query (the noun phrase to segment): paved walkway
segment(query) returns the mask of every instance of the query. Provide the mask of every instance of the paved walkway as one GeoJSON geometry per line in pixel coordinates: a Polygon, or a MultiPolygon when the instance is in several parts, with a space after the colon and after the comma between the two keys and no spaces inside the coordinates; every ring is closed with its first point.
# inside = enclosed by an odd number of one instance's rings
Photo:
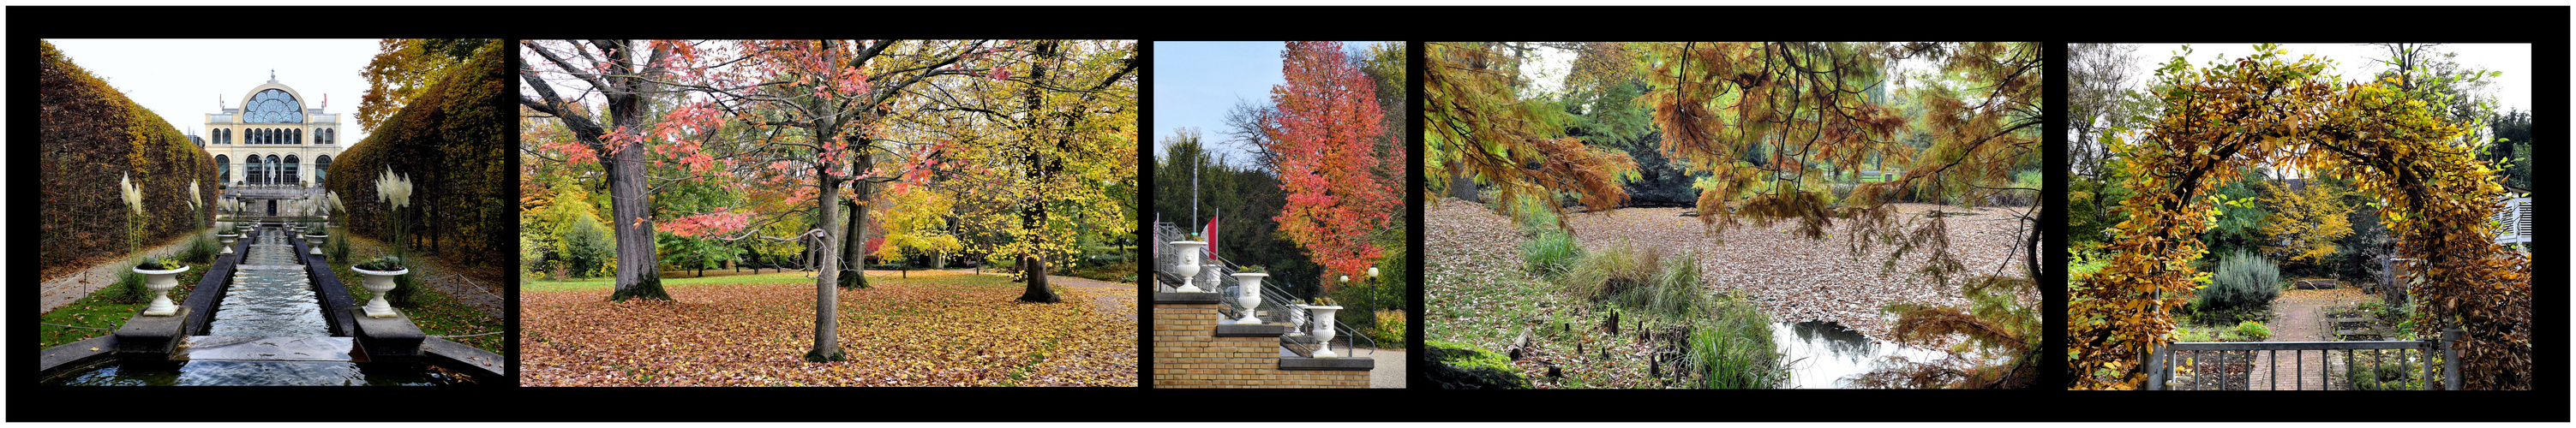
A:
{"type": "MultiPolygon", "coordinates": [[[[2324,312],[2350,302],[2368,298],[2353,288],[2329,290],[2290,290],[2274,301],[2272,322],[2266,325],[2275,334],[2265,341],[2283,342],[2333,341],[2326,325],[2324,312]]],[[[2294,356],[2283,354],[2275,357],[2272,352],[2256,352],[2249,382],[2251,390],[2328,390],[2332,384],[2340,384],[2342,353],[2333,351],[2304,351],[2294,356]],[[2280,372],[2275,388],[2275,372],[2280,372]]],[[[2359,357],[2368,357],[2363,352],[2359,357]]]]}
{"type": "Polygon", "coordinates": [[[1370,349],[1359,353],[1376,361],[1374,369],[1370,372],[1370,388],[1390,388],[1401,389],[1406,387],[1408,356],[1406,350],[1388,350],[1370,349]]]}
{"type": "MultiPolygon", "coordinates": [[[[105,262],[68,275],[43,281],[41,301],[45,313],[79,300],[99,290],[115,284],[121,272],[129,270],[132,259],[119,259],[105,262]]],[[[184,235],[167,244],[143,251],[151,256],[167,256],[176,254],[185,248],[190,239],[184,235]]]]}

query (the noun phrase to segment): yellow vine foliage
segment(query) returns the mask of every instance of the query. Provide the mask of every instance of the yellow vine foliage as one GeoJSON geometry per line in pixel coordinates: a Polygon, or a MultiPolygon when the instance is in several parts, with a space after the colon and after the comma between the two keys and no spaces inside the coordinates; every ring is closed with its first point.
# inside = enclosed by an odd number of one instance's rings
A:
{"type": "Polygon", "coordinates": [[[2470,125],[2448,122],[2440,112],[2407,97],[2392,82],[2342,83],[2325,74],[2330,64],[2314,57],[2285,60],[2286,50],[2262,44],[2252,56],[2196,68],[2180,57],[2160,68],[2162,113],[2136,141],[2107,140],[2133,178],[2127,185],[2134,196],[2121,204],[2130,219],[2115,226],[2110,264],[2084,284],[2071,284],[2068,360],[2073,389],[2135,389],[2150,375],[2140,356],[2172,341],[2173,315],[2209,277],[2191,265],[2207,251],[2195,236],[2208,229],[2215,212],[2208,191],[2217,184],[2238,178],[2241,166],[2276,164],[2351,180],[2357,190],[2381,197],[2381,219],[2400,240],[2399,254],[2420,260],[2408,269],[2419,274],[2411,284],[2419,336],[2436,337],[2443,326],[2456,326],[2468,332],[2462,349],[2468,389],[2528,389],[2531,383],[2530,265],[2528,256],[2493,243],[2488,217],[2500,207],[2501,186],[2491,179],[2492,167],[2473,158],[2470,125]]]}

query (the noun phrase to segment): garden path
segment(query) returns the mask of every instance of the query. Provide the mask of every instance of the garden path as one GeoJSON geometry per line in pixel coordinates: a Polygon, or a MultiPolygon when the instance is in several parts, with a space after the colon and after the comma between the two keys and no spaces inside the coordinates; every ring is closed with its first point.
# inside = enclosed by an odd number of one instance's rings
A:
{"type": "MultiPolygon", "coordinates": [[[[1103,312],[1117,314],[1130,321],[1139,320],[1135,310],[1136,306],[1135,285],[1066,276],[1048,275],[1049,284],[1092,289],[1105,292],[1096,294],[1093,306],[1103,312]]],[[[976,269],[948,269],[949,272],[972,274],[978,273],[976,269]]],[[[987,271],[981,274],[1006,276],[1011,275],[1007,273],[987,271]]]]}
{"type": "MultiPolygon", "coordinates": [[[[131,259],[117,259],[94,265],[71,274],[43,281],[41,289],[41,301],[44,312],[49,312],[83,298],[99,290],[116,283],[120,273],[130,268],[131,259]]],[[[161,246],[145,250],[144,254],[155,256],[167,256],[176,254],[188,245],[188,237],[183,235],[161,246]]]]}
{"type": "MultiPolygon", "coordinates": [[[[499,283],[488,284],[451,273],[463,271],[450,268],[443,258],[433,255],[419,255],[419,259],[426,262],[427,266],[413,266],[418,272],[413,275],[415,279],[440,291],[451,298],[488,316],[498,319],[502,316],[504,298],[500,296],[499,283]]],[[[388,253],[377,240],[364,238],[350,239],[350,257],[363,260],[371,255],[388,253]]],[[[342,237],[351,236],[344,233],[342,237]]]]}
{"type": "MultiPolygon", "coordinates": [[[[2328,309],[2370,299],[2354,288],[2327,290],[2288,290],[2274,301],[2272,322],[2266,326],[2274,333],[2265,341],[2280,342],[2330,341],[2323,314],[2328,309]]],[[[2257,352],[2252,370],[2250,390],[2328,390],[2328,373],[2339,373],[2340,361],[2317,352],[2301,352],[2295,359],[2283,355],[2276,364],[2269,352],[2257,352]],[[2273,384],[2275,365],[2282,372],[2298,372],[2295,376],[2280,377],[2277,389],[2273,384]]]]}

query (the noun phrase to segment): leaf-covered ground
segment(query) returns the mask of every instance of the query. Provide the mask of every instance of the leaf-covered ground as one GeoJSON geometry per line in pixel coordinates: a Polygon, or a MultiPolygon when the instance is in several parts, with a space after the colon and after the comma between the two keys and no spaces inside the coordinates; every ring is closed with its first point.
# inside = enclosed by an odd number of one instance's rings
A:
{"type": "Polygon", "coordinates": [[[1593,327],[1603,321],[1600,312],[1585,310],[1589,303],[1557,292],[1557,287],[1527,273],[1520,254],[1521,236],[1513,223],[1478,204],[1451,199],[1425,210],[1425,335],[1427,340],[1456,342],[1503,354],[1526,333],[1532,340],[1525,356],[1509,363],[1536,388],[1663,388],[1663,382],[1652,378],[1647,356],[1654,352],[1655,344],[1632,335],[1614,335],[1593,327]],[[1551,379],[1546,376],[1552,366],[1562,377],[1551,379]]]}
{"type": "MultiPolygon", "coordinates": [[[[848,361],[810,364],[801,358],[812,346],[815,287],[798,272],[715,278],[726,282],[665,284],[675,302],[607,302],[607,287],[524,287],[520,297],[522,383],[527,386],[1136,386],[1136,322],[1089,304],[1103,291],[1074,287],[1056,287],[1065,303],[1037,304],[1015,302],[1024,287],[1001,277],[914,270],[910,279],[871,276],[872,289],[840,291],[839,339],[848,361]]],[[[1135,312],[1130,300],[1122,312],[1135,312]]]]}
{"type": "MultiPolygon", "coordinates": [[[[1480,204],[1447,198],[1425,211],[1425,333],[1428,340],[1453,341],[1503,353],[1526,334],[1526,358],[1511,363],[1536,387],[1599,388],[1650,388],[1667,386],[1650,364],[1657,344],[1633,331],[1635,320],[1623,320],[1623,334],[1614,335],[1597,326],[1607,318],[1580,299],[1560,294],[1557,286],[1529,274],[1520,252],[1525,238],[1515,223],[1480,204]],[[1546,378],[1549,367],[1562,377],[1546,378]]],[[[1713,291],[1740,292],[1754,299],[1775,322],[1833,320],[1874,337],[1887,337],[1888,321],[1877,309],[1893,302],[1966,304],[1955,288],[1941,289],[1926,278],[1910,278],[1904,269],[1880,276],[1885,247],[1855,259],[1844,239],[1808,240],[1790,234],[1790,223],[1763,229],[1747,225],[1729,230],[1722,245],[1707,234],[1697,218],[1680,216],[1681,208],[1618,209],[1605,214],[1570,214],[1565,218],[1586,250],[1606,248],[1622,240],[1633,246],[1661,246],[1670,251],[1698,248],[1704,277],[1713,291]]],[[[1986,209],[1975,215],[1948,218],[1953,249],[1972,272],[1995,272],[2014,243],[2011,216],[2002,209],[1986,209]]],[[[1957,207],[1903,205],[1899,211],[1918,214],[1934,207],[1959,212],[1957,207]]],[[[2002,268],[2006,274],[2019,273],[2017,260],[2002,268]]],[[[1915,265],[1917,257],[1909,257],[1899,268],[1915,265]]],[[[2025,296],[2036,305],[2038,296],[2025,296]]]]}
{"type": "MultiPolygon", "coordinates": [[[[1969,272],[1953,278],[1949,287],[1938,286],[1931,278],[1911,273],[1928,259],[1919,253],[1906,256],[1892,272],[1883,269],[1892,245],[1875,245],[1869,253],[1856,256],[1848,239],[1842,236],[1840,222],[1827,230],[1836,233],[1818,241],[1794,235],[1795,222],[1782,222],[1765,229],[1748,221],[1720,236],[1710,236],[1697,217],[1683,217],[1683,208],[1629,208],[1597,214],[1567,214],[1566,220],[1585,249],[1605,248],[1622,239],[1637,247],[1659,246],[1671,251],[1698,249],[1704,278],[1715,289],[1743,292],[1753,297],[1777,323],[1815,320],[1836,322],[1874,338],[1888,338],[1892,320],[1878,311],[1887,304],[1905,302],[1967,306],[1957,288],[1970,274],[2024,275],[2019,252],[2012,251],[2017,242],[2015,214],[2027,208],[1980,208],[1972,215],[1946,217],[1950,248],[1969,272]]],[[[1896,204],[1897,212],[1919,222],[1922,214],[1934,209],[1952,213],[1967,211],[1964,207],[1921,204],[1896,204]]],[[[2030,305],[2039,303],[2036,295],[2023,296],[2030,305]]]]}

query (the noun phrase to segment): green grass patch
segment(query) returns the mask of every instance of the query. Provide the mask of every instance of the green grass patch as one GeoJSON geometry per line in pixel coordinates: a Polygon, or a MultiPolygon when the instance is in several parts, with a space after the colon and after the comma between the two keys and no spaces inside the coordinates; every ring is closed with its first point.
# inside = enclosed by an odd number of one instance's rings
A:
{"type": "MultiPolygon", "coordinates": [[[[426,334],[433,336],[457,336],[444,339],[508,357],[503,345],[507,342],[506,334],[483,334],[503,331],[505,323],[501,319],[487,315],[432,287],[420,286],[410,294],[412,301],[410,306],[395,306],[426,334]]],[[[330,260],[332,270],[341,281],[351,300],[352,307],[362,307],[373,298],[373,294],[363,287],[364,276],[350,269],[353,259],[344,258],[330,260]]],[[[345,231],[333,230],[332,239],[346,239],[345,231]]],[[[423,270],[415,265],[412,275],[424,274],[423,270]]]]}
{"type": "MultiPolygon", "coordinates": [[[[117,303],[124,292],[111,282],[93,293],[69,304],[43,314],[40,323],[113,329],[119,327],[129,318],[141,312],[150,303],[148,295],[134,303],[117,303]]],[[[40,348],[49,348],[91,338],[110,335],[114,331],[83,328],[71,328],[52,325],[39,325],[40,348]]],[[[211,266],[207,263],[187,263],[189,270],[178,274],[176,278],[180,285],[169,292],[168,297],[174,304],[182,303],[211,266]]],[[[114,279],[101,278],[110,281],[114,279]]]]}

